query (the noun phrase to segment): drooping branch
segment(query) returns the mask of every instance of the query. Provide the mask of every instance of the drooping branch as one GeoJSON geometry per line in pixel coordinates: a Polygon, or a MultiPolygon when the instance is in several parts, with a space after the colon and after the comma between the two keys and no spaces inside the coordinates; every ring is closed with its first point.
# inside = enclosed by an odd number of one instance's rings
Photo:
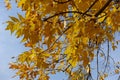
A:
{"type": "Polygon", "coordinates": [[[71,1],[71,0],[64,1],[54,0],[53,1],[59,4],[63,4],[71,1]]]}
{"type": "Polygon", "coordinates": [[[108,0],[104,6],[95,14],[95,18],[96,17],[102,13],[112,1],[113,0],[108,0]]]}
{"type": "Polygon", "coordinates": [[[67,12],[63,12],[57,13],[47,18],[44,18],[43,21],[47,21],[49,19],[53,18],[53,17],[65,14],[70,13],[76,13],[82,15],[80,14],[84,14],[84,15],[92,17],[93,16],[89,14],[85,14],[79,11],[65,11],[67,12]]]}

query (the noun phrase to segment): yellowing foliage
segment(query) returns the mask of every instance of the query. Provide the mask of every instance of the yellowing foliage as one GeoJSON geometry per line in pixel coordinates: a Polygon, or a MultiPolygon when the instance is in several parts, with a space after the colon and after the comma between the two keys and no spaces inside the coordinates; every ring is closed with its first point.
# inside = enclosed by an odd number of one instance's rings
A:
{"type": "MultiPolygon", "coordinates": [[[[17,4],[19,9],[20,7],[25,13],[25,15],[18,14],[18,17],[9,16],[11,20],[7,21],[8,26],[7,24],[6,30],[10,30],[11,32],[16,34],[17,38],[21,37],[24,38],[20,41],[24,43],[25,43],[25,47],[29,47],[31,49],[19,55],[17,60],[15,64],[10,64],[10,68],[12,69],[16,69],[17,71],[16,75],[20,76],[20,79],[24,79],[29,80],[36,78],[38,78],[38,80],[49,80],[49,74],[54,74],[57,72],[62,71],[68,74],[71,80],[84,80],[91,76],[91,67],[89,66],[94,58],[96,54],[94,53],[98,50],[100,50],[100,45],[104,44],[107,40],[108,41],[113,44],[114,40],[114,36],[115,32],[118,32],[120,28],[120,4],[114,0],[16,0],[16,4],[17,4]],[[84,77],[84,75],[88,75],[88,77],[84,77]],[[74,70],[77,69],[76,71],[74,70]]],[[[10,8],[10,3],[9,5],[6,1],[7,6],[6,6],[9,10],[10,8]]],[[[112,45],[113,50],[115,50],[116,46],[112,45]]],[[[114,72],[118,73],[118,70],[114,72]]]]}
{"type": "Polygon", "coordinates": [[[11,9],[11,5],[9,1],[10,0],[4,0],[5,2],[6,7],[9,11],[11,9]]]}

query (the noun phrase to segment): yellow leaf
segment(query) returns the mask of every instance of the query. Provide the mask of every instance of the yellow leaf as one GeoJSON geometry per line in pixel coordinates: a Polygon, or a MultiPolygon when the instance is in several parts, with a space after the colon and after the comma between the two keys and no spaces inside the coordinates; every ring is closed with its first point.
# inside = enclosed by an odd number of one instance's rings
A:
{"type": "Polygon", "coordinates": [[[112,49],[114,50],[118,47],[114,45],[116,44],[112,43],[112,49]]]}
{"type": "Polygon", "coordinates": [[[88,44],[89,38],[87,37],[83,37],[82,40],[83,44],[88,44]]]}
{"type": "Polygon", "coordinates": [[[26,48],[27,47],[32,47],[32,43],[29,42],[24,44],[26,48]]]}
{"type": "Polygon", "coordinates": [[[25,5],[25,1],[27,0],[20,0],[18,4],[18,7],[21,7],[24,3],[25,5]]]}
{"type": "Polygon", "coordinates": [[[8,24],[6,28],[6,30],[12,30],[13,26],[14,26],[14,22],[10,21],[5,22],[8,24]]]}
{"type": "Polygon", "coordinates": [[[43,53],[42,55],[46,57],[50,57],[50,54],[48,53],[43,53]]]}
{"type": "Polygon", "coordinates": [[[9,0],[4,0],[5,2],[6,7],[9,11],[11,9],[11,5],[9,0]]]}
{"type": "Polygon", "coordinates": [[[35,58],[36,56],[35,52],[34,54],[33,52],[30,56],[31,60],[35,58]]]}
{"type": "MultiPolygon", "coordinates": [[[[17,37],[18,38],[23,35],[22,32],[22,30],[20,29],[18,30],[17,30],[15,34],[17,37]]],[[[23,41],[24,37],[21,42],[23,42],[25,41],[23,41]]]]}
{"type": "Polygon", "coordinates": [[[120,32],[120,27],[118,27],[118,31],[120,32]]]}
{"type": "Polygon", "coordinates": [[[24,17],[18,13],[19,20],[23,21],[24,19],[24,17]]]}
{"type": "Polygon", "coordinates": [[[69,63],[73,66],[71,67],[76,67],[77,63],[77,58],[74,58],[69,61],[69,63]]]}
{"type": "Polygon", "coordinates": [[[115,71],[116,74],[119,74],[119,70],[117,68],[115,71]]]}
{"type": "Polygon", "coordinates": [[[52,70],[51,74],[55,74],[57,72],[53,71],[52,70]]]}
{"type": "Polygon", "coordinates": [[[10,63],[10,67],[8,68],[13,69],[18,69],[20,67],[18,66],[14,63],[10,63]]]}
{"type": "Polygon", "coordinates": [[[9,11],[11,9],[11,5],[12,4],[8,3],[7,2],[6,7],[9,11]]]}
{"type": "Polygon", "coordinates": [[[110,26],[112,22],[111,17],[108,17],[106,21],[107,21],[107,25],[110,26]]]}
{"type": "Polygon", "coordinates": [[[104,74],[104,77],[108,77],[108,74],[104,74]]]}
{"type": "Polygon", "coordinates": [[[98,22],[103,22],[103,21],[106,17],[104,13],[100,15],[98,19],[98,22]]]}
{"type": "Polygon", "coordinates": [[[17,18],[10,16],[10,19],[15,22],[19,22],[19,20],[17,18]]]}

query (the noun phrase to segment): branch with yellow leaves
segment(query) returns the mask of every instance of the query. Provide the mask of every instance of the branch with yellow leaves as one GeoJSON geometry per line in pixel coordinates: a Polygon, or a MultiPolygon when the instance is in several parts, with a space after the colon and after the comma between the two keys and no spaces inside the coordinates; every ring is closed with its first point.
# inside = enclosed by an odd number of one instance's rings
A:
{"type": "Polygon", "coordinates": [[[112,1],[113,0],[108,0],[104,6],[95,14],[95,18],[96,17],[102,13],[108,6],[112,1]]]}
{"type": "Polygon", "coordinates": [[[82,15],[80,14],[84,14],[84,15],[92,17],[92,15],[86,13],[86,14],[83,13],[79,11],[65,11],[67,12],[63,12],[57,13],[53,15],[48,17],[49,18],[44,18],[43,21],[47,21],[49,19],[53,18],[53,17],[65,14],[70,13],[76,13],[82,15]]]}

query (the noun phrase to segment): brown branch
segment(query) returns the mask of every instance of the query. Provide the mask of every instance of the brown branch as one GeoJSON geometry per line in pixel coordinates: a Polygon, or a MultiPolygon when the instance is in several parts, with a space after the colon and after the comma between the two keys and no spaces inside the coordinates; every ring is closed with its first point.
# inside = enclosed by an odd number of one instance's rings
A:
{"type": "Polygon", "coordinates": [[[104,6],[95,14],[95,18],[96,17],[101,14],[112,1],[113,0],[108,0],[104,6]]]}
{"type": "Polygon", "coordinates": [[[53,18],[53,17],[65,14],[70,13],[76,13],[82,15],[80,14],[84,14],[84,15],[92,17],[93,16],[89,14],[85,14],[79,11],[65,11],[67,12],[63,12],[57,13],[47,18],[44,18],[43,21],[47,21],[49,19],[53,18]]]}
{"type": "Polygon", "coordinates": [[[53,1],[59,4],[63,4],[71,1],[72,0],[62,1],[64,2],[60,1],[54,0],[53,1]]]}
{"type": "Polygon", "coordinates": [[[95,0],[90,6],[84,13],[85,14],[93,7],[98,0],[95,0]]]}

